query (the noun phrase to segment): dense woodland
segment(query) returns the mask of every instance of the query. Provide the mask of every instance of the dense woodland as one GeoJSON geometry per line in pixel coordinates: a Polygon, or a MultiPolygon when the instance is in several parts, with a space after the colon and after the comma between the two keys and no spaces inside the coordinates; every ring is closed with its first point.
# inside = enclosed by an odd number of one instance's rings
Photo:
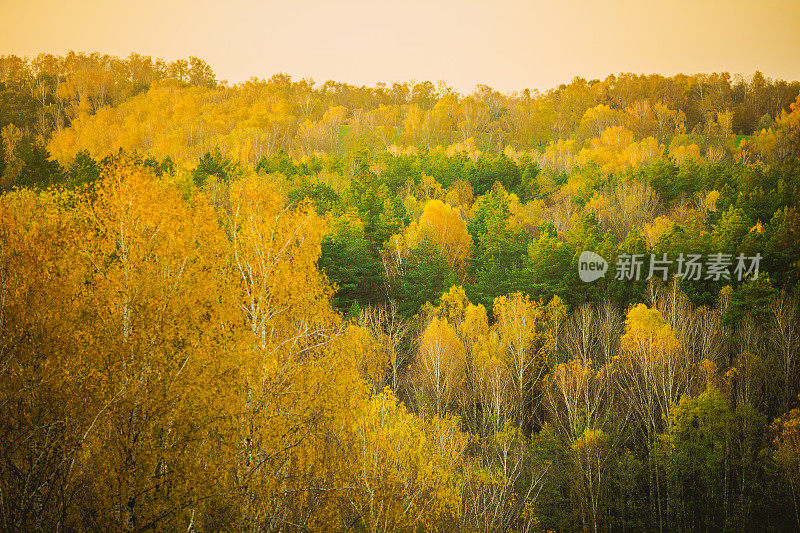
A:
{"type": "Polygon", "coordinates": [[[624,74],[590,81],[579,78],[549,91],[501,94],[484,85],[465,96],[440,83],[416,82],[366,87],[274,76],[229,86],[198,58],[173,62],[70,53],[66,56],[0,57],[0,529],[4,531],[738,531],[800,530],[800,82],[715,74],[665,76],[624,74]],[[682,254],[761,255],[757,274],[616,280],[613,263],[626,254],[662,257],[682,254]],[[588,249],[612,264],[606,277],[587,284],[578,278],[578,256],[588,249]]]}

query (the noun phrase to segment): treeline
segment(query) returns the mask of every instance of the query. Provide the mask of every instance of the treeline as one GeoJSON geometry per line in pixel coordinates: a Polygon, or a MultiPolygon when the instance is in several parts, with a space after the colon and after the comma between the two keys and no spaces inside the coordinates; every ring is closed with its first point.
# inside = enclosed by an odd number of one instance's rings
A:
{"type": "Polygon", "coordinates": [[[27,134],[49,138],[52,133],[69,126],[81,114],[93,114],[103,107],[115,106],[134,96],[146,91],[158,80],[172,80],[192,86],[217,87],[215,75],[208,64],[196,57],[169,62],[133,53],[126,59],[96,53],[88,54],[71,52],[65,56],[41,54],[32,59],[15,56],[0,56],[0,129],[12,123],[27,134]]]}
{"type": "Polygon", "coordinates": [[[788,127],[784,119],[800,89],[800,83],[767,79],[758,71],[749,80],[724,73],[671,76],[622,74],[595,81],[579,78],[549,91],[502,94],[482,84],[471,95],[461,95],[443,83],[413,82],[357,86],[331,81],[320,84],[279,75],[229,86],[218,83],[209,65],[197,58],[170,62],[134,54],[125,60],[105,55],[72,53],[62,57],[43,54],[31,60],[14,56],[0,56],[0,129],[11,123],[30,139],[45,143],[62,163],[84,148],[97,158],[121,148],[192,161],[218,146],[230,158],[254,167],[260,158],[281,149],[298,158],[321,152],[342,152],[364,143],[373,150],[394,147],[427,148],[456,144],[495,153],[511,146],[517,151],[534,150],[552,166],[570,167],[585,147],[594,150],[622,143],[632,147],[627,159],[649,160],[667,146],[677,157],[740,158],[742,136],[764,133],[745,152],[766,157],[786,157],[787,144],[779,142],[788,127]]]}
{"type": "Polygon", "coordinates": [[[362,144],[372,150],[415,150],[446,146],[496,153],[508,147],[528,152],[555,169],[564,170],[596,153],[624,147],[629,151],[621,161],[606,161],[611,164],[647,162],[667,147],[679,159],[688,155],[716,160],[760,156],[774,158],[786,157],[786,116],[800,88],[799,84],[771,83],[756,74],[751,82],[734,84],[727,75],[665,78],[622,76],[591,83],[579,78],[567,86],[547,92],[505,95],[483,86],[467,97],[427,83],[398,86],[399,96],[368,96],[381,90],[327,83],[319,87],[307,80],[293,82],[285,75],[214,89],[161,83],[115,107],[79,117],[70,129],[55,133],[49,147],[60,161],[85,148],[97,157],[118,149],[146,151],[160,157],[170,155],[185,163],[218,146],[227,157],[254,167],[260,158],[282,149],[295,158],[349,151],[362,144]],[[745,150],[741,136],[757,133],[745,150]]]}

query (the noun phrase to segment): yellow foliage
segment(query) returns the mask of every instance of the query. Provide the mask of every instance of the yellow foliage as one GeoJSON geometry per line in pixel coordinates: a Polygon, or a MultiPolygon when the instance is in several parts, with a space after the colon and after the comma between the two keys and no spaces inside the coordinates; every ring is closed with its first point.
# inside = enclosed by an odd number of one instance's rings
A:
{"type": "Polygon", "coordinates": [[[677,144],[673,143],[669,148],[669,153],[676,161],[680,166],[688,157],[698,162],[703,160],[701,151],[698,145],[694,143],[684,144],[677,144]]]}
{"type": "Polygon", "coordinates": [[[460,513],[460,496],[463,479],[462,453],[469,439],[461,433],[455,420],[435,417],[423,424],[398,401],[387,387],[383,393],[375,396],[361,409],[353,427],[354,453],[351,464],[353,490],[348,493],[349,515],[357,518],[368,531],[414,531],[421,528],[428,529],[455,522],[460,513]]]}
{"type": "Polygon", "coordinates": [[[665,235],[669,234],[674,228],[674,222],[668,218],[664,217],[657,217],[652,223],[648,223],[643,226],[642,230],[651,248],[665,235]]]}
{"type": "Polygon", "coordinates": [[[661,316],[660,312],[656,309],[651,309],[643,304],[638,304],[629,311],[625,323],[625,333],[621,339],[621,346],[624,354],[644,353],[654,363],[664,362],[668,358],[680,353],[682,349],[673,329],[661,316]]]}
{"type": "Polygon", "coordinates": [[[415,383],[424,396],[428,398],[433,412],[439,416],[443,415],[455,401],[457,392],[463,387],[465,376],[465,347],[453,328],[444,320],[434,317],[423,333],[416,363],[413,371],[415,376],[415,383]]]}
{"type": "Polygon", "coordinates": [[[472,244],[472,239],[467,229],[466,223],[458,210],[439,200],[431,200],[426,203],[419,221],[411,224],[406,231],[406,241],[412,248],[423,239],[426,238],[434,244],[442,255],[454,268],[463,273],[466,267],[466,260],[472,244]]]}

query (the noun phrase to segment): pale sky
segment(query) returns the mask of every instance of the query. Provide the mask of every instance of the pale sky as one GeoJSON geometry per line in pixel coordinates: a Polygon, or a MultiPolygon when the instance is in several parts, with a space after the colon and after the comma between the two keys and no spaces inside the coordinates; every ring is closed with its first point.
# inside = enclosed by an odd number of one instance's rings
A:
{"type": "Polygon", "coordinates": [[[213,2],[206,0],[0,0],[0,53],[33,56],[41,52],[63,54],[70,50],[126,56],[133,52],[171,60],[192,55],[206,59],[220,78],[233,83],[281,72],[322,82],[328,79],[372,85],[379,81],[442,80],[464,93],[482,82],[502,91],[552,88],[578,75],[590,79],[623,72],[670,74],[725,71],[750,75],[758,68],[768,77],[800,80],[800,0],[614,0],[598,1],[557,0],[365,1],[287,0],[279,1],[233,0],[213,2]]]}

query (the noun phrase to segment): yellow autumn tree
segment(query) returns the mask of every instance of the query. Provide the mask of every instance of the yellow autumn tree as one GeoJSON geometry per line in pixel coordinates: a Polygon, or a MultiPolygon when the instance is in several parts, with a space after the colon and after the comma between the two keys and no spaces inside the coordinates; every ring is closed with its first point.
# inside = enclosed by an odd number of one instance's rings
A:
{"type": "Polygon", "coordinates": [[[556,365],[546,378],[545,396],[548,409],[555,428],[559,430],[566,441],[571,442],[578,438],[586,428],[595,428],[601,425],[609,383],[608,375],[602,370],[593,370],[591,360],[575,359],[556,365]]]}
{"type": "Polygon", "coordinates": [[[457,420],[437,417],[424,421],[407,411],[388,388],[383,392],[371,398],[359,412],[352,431],[352,457],[345,475],[350,477],[345,509],[341,513],[338,523],[345,527],[358,527],[366,531],[402,531],[431,530],[456,525],[460,514],[461,489],[465,475],[463,453],[469,440],[459,429],[457,420]]]}
{"type": "MultiPolygon", "coordinates": [[[[329,301],[331,289],[316,267],[325,225],[310,205],[288,206],[274,189],[256,177],[241,179],[232,184],[226,218],[232,294],[229,306],[235,317],[232,322],[234,342],[231,346],[237,364],[239,396],[237,403],[237,451],[234,476],[244,528],[262,528],[274,523],[303,520],[303,505],[315,506],[317,476],[336,462],[341,453],[332,447],[366,392],[359,370],[369,375],[376,371],[375,363],[355,357],[350,348],[365,338],[359,328],[343,329],[329,301]]],[[[329,490],[338,481],[332,477],[323,482],[329,490]]],[[[314,520],[326,520],[327,515],[321,512],[314,520]]]]}
{"type": "Polygon", "coordinates": [[[515,293],[494,298],[494,312],[497,320],[494,327],[500,341],[502,357],[509,372],[513,384],[515,421],[521,426],[530,423],[533,409],[538,405],[535,389],[546,372],[550,345],[554,339],[553,332],[549,327],[549,314],[540,303],[521,293],[515,293]]]}
{"type": "Polygon", "coordinates": [[[656,430],[661,428],[669,416],[672,408],[688,389],[692,378],[691,361],[685,348],[677,338],[675,330],[662,317],[658,310],[649,308],[643,304],[638,304],[629,311],[625,323],[625,333],[621,338],[621,355],[617,357],[618,370],[634,407],[649,435],[654,436],[656,430]]]}
{"type": "Polygon", "coordinates": [[[575,441],[571,448],[574,458],[578,491],[584,530],[597,533],[601,516],[600,503],[604,493],[608,460],[611,453],[608,436],[600,429],[587,429],[575,441]]]}
{"type": "Polygon", "coordinates": [[[432,412],[441,417],[456,400],[456,394],[463,385],[465,377],[465,353],[463,344],[452,327],[444,320],[434,317],[423,333],[420,342],[420,347],[414,370],[414,380],[415,388],[423,402],[430,405],[432,412]]]}
{"type": "Polygon", "coordinates": [[[419,221],[411,224],[407,230],[407,241],[411,243],[417,243],[425,237],[434,244],[442,255],[455,269],[463,274],[466,267],[466,260],[472,244],[472,240],[467,228],[466,223],[459,211],[451,206],[439,200],[431,200],[426,203],[419,221]]]}
{"type": "Polygon", "coordinates": [[[92,472],[94,495],[111,514],[99,518],[97,526],[126,530],[169,527],[176,522],[189,523],[189,518],[224,469],[222,464],[202,458],[220,456],[219,443],[208,436],[219,428],[205,421],[226,419],[223,400],[229,388],[224,376],[231,367],[214,353],[225,335],[218,318],[218,304],[225,294],[215,253],[219,244],[214,217],[200,197],[192,210],[176,192],[159,183],[141,167],[120,159],[105,169],[93,202],[85,205],[86,232],[80,240],[80,256],[88,266],[85,330],[77,337],[93,368],[100,372],[99,393],[108,404],[79,467],[92,472]]]}
{"type": "MultiPolygon", "coordinates": [[[[647,450],[650,487],[654,494],[660,495],[663,481],[661,473],[655,463],[655,444],[658,432],[665,427],[674,407],[682,396],[688,392],[692,379],[692,367],[688,352],[678,339],[674,328],[665,321],[658,310],[649,308],[643,304],[638,304],[629,310],[625,322],[625,332],[620,341],[621,354],[615,357],[614,365],[624,399],[630,407],[642,439],[643,448],[647,450]]],[[[663,511],[660,505],[660,500],[656,500],[658,505],[655,511],[661,520],[663,511]]]]}
{"type": "Polygon", "coordinates": [[[81,468],[82,450],[97,427],[96,421],[105,411],[106,402],[100,393],[101,369],[91,364],[92,354],[79,339],[92,330],[84,321],[90,287],[86,283],[89,272],[76,247],[82,235],[81,217],[71,207],[79,198],[72,194],[20,190],[0,195],[0,432],[4,436],[0,450],[0,462],[14,468],[3,468],[0,474],[3,496],[1,511],[3,527],[14,530],[45,530],[59,523],[77,523],[77,514],[69,499],[79,506],[86,503],[83,491],[75,491],[75,487],[88,487],[93,475],[81,468]]]}

